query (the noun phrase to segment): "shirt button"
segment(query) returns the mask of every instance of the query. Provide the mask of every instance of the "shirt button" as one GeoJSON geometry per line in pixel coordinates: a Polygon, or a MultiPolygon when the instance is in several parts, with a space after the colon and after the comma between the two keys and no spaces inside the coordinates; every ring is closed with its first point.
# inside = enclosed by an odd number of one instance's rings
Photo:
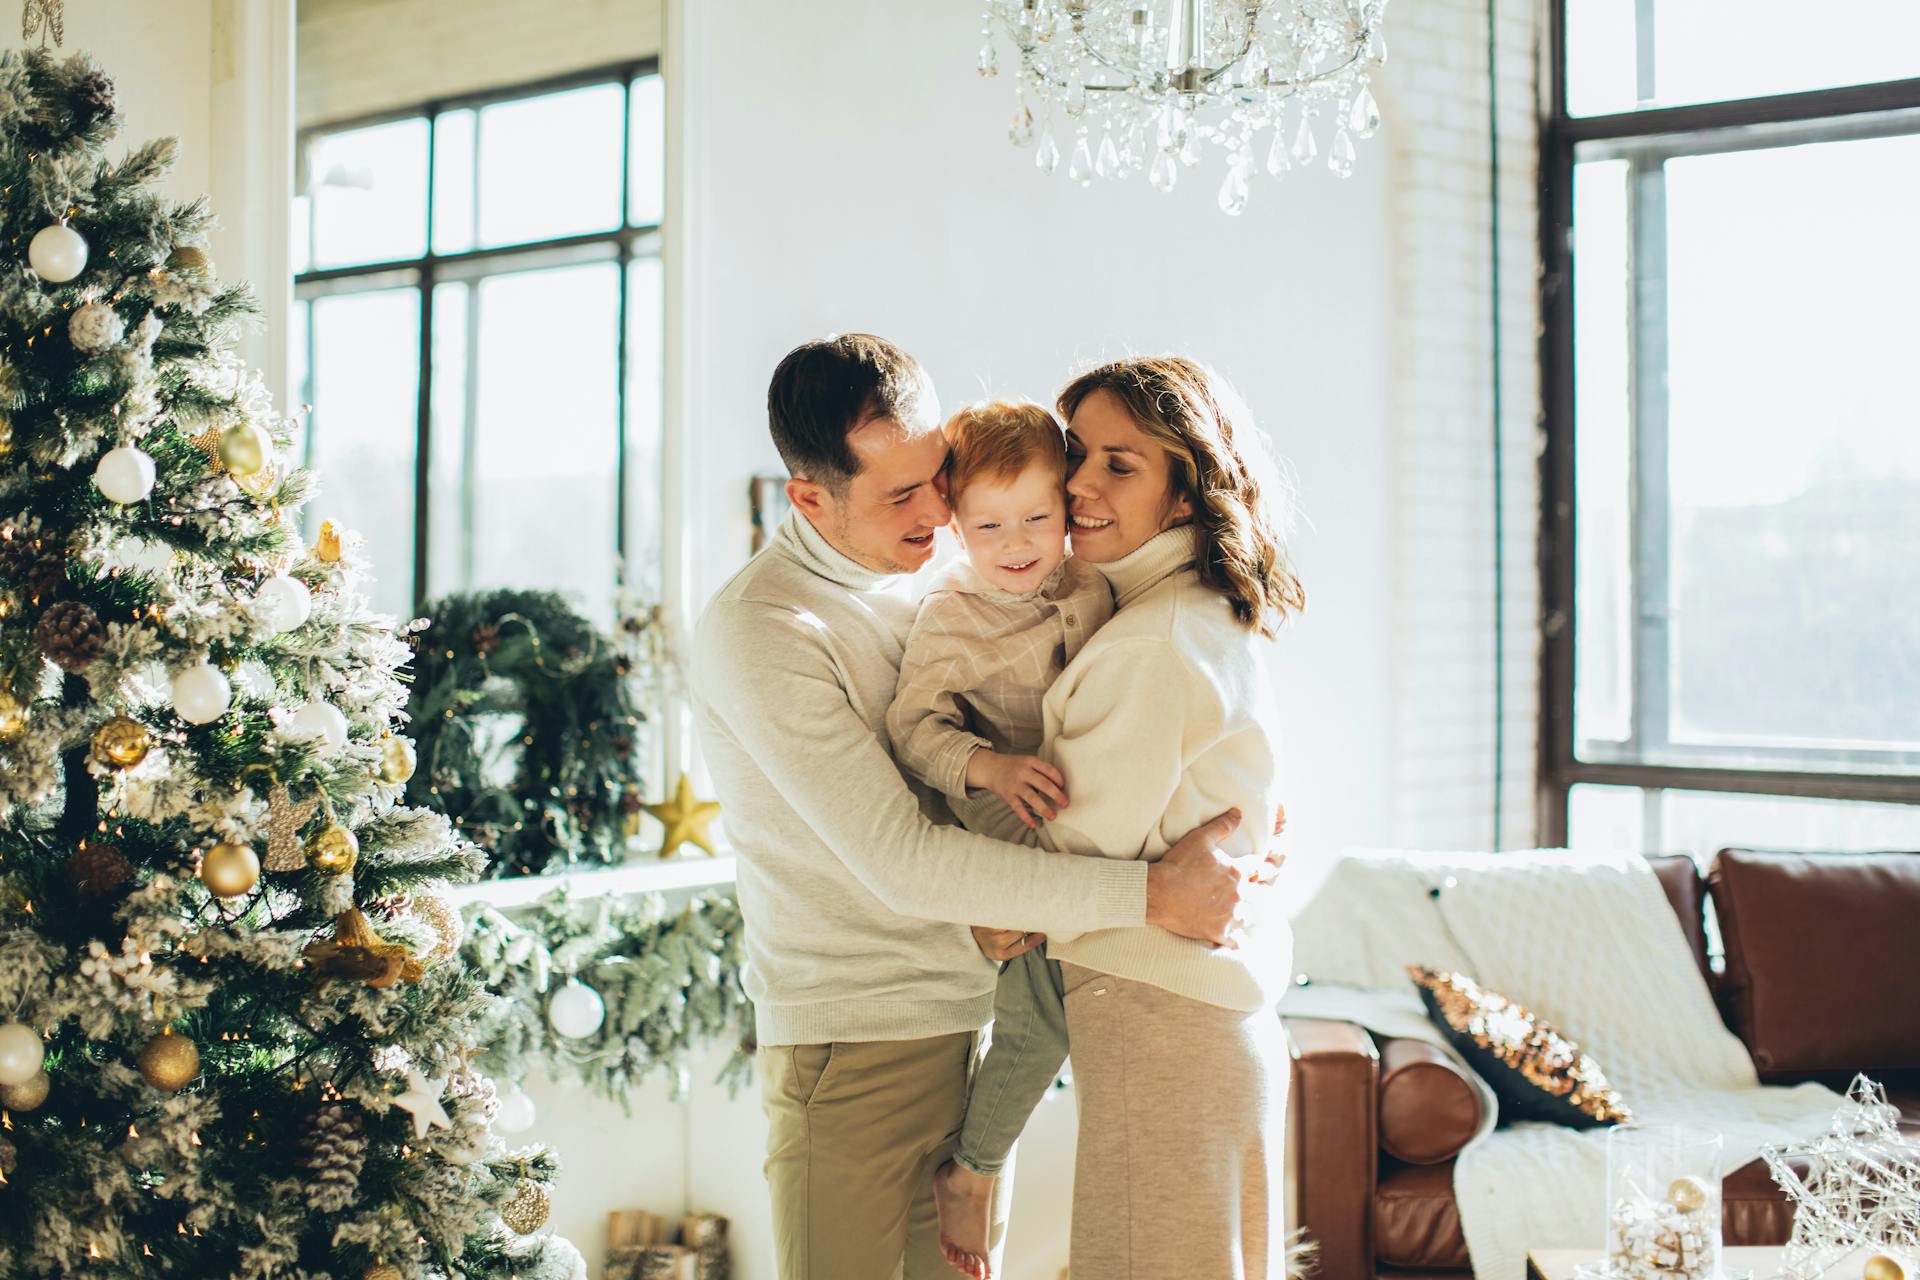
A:
{"type": "Polygon", "coordinates": [[[1077,625],[1077,620],[1076,616],[1072,614],[1067,614],[1065,620],[1066,624],[1070,626],[1077,625]]]}

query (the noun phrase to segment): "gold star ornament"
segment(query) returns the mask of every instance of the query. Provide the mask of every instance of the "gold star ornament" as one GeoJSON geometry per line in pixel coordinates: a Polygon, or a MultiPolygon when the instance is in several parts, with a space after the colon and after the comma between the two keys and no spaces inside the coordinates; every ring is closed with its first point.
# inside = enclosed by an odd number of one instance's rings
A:
{"type": "Polygon", "coordinates": [[[697,801],[689,776],[682,774],[672,797],[664,802],[645,806],[648,812],[663,824],[665,831],[660,857],[667,858],[682,844],[692,843],[710,855],[715,852],[710,826],[720,813],[721,807],[718,801],[697,801]]]}

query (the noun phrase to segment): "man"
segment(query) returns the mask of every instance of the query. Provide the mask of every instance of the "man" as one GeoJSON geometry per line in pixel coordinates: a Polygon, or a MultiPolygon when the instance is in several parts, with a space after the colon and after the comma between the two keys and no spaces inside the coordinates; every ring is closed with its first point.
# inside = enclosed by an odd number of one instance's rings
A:
{"type": "Polygon", "coordinates": [[[789,470],[793,512],[768,547],[720,591],[701,618],[694,648],[692,692],[701,739],[740,856],[739,893],[747,927],[748,991],[756,1003],[760,1078],[770,1129],[767,1163],[781,1280],[932,1280],[950,1273],[939,1248],[931,1174],[949,1156],[961,1123],[978,1031],[991,1019],[995,971],[980,948],[1003,960],[1032,944],[1021,931],[1080,932],[1147,922],[1199,940],[1224,941],[1239,911],[1241,872],[1215,848],[1238,823],[1231,813],[1188,835],[1158,863],[1049,855],[947,826],[943,801],[894,767],[884,725],[915,606],[910,577],[931,559],[935,532],[950,519],[943,478],[947,452],[931,382],[908,353],[875,336],[847,335],[800,346],[776,368],[769,391],[770,432],[789,470]]]}

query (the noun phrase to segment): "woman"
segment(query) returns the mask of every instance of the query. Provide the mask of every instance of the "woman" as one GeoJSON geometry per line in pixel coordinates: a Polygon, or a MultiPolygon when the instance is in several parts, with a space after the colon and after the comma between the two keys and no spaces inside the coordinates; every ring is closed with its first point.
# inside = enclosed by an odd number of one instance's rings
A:
{"type": "MultiPolygon", "coordinates": [[[[1045,827],[1044,842],[1070,854],[1159,858],[1186,829],[1232,806],[1251,816],[1278,809],[1269,661],[1276,628],[1305,602],[1282,547],[1283,496],[1256,478],[1260,449],[1229,388],[1200,364],[1170,357],[1119,361],[1084,373],[1061,392],[1057,407],[1068,428],[1073,553],[1099,566],[1115,590],[1117,612],[1068,666],[1046,697],[1047,756],[1064,772],[1071,805],[1045,827]]],[[[1093,1280],[1185,1280],[1190,1277],[1278,1277],[1286,1274],[1282,1171],[1287,1056],[1274,1006],[1289,977],[1287,931],[1276,922],[1229,949],[1212,949],[1147,926],[1050,939],[1050,955],[1061,963],[1081,1125],[1075,1177],[1070,1270],[1093,1280]]],[[[1260,853],[1265,823],[1246,822],[1227,852],[1260,853]]]]}

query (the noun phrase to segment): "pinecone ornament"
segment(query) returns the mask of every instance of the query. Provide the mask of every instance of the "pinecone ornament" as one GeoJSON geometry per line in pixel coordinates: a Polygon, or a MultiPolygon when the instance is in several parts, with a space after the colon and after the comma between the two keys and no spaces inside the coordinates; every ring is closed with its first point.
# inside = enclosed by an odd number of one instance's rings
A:
{"type": "Polygon", "coordinates": [[[64,579],[64,561],[31,527],[8,525],[0,529],[0,576],[30,597],[37,595],[36,579],[43,580],[49,566],[56,566],[64,579]]]}
{"type": "Polygon", "coordinates": [[[74,674],[84,671],[99,654],[104,644],[105,630],[97,614],[86,604],[76,601],[63,601],[54,604],[43,612],[35,630],[35,639],[44,654],[64,670],[74,674]]]}
{"type": "Polygon", "coordinates": [[[67,885],[76,898],[84,902],[99,902],[118,895],[133,877],[134,869],[130,861],[113,846],[102,844],[83,844],[70,856],[63,869],[67,885]]]}
{"type": "Polygon", "coordinates": [[[354,1201],[367,1153],[364,1123],[359,1113],[340,1105],[330,1105],[314,1113],[300,1142],[302,1167],[309,1175],[306,1191],[307,1202],[316,1212],[331,1213],[342,1211],[354,1201]]]}
{"type": "Polygon", "coordinates": [[[44,603],[52,600],[67,580],[67,569],[65,559],[57,554],[47,554],[39,557],[26,567],[22,577],[29,599],[44,603]]]}
{"type": "Polygon", "coordinates": [[[116,92],[112,79],[103,73],[93,72],[82,78],[75,86],[72,99],[77,125],[83,129],[95,123],[112,120],[117,112],[116,92]]]}

